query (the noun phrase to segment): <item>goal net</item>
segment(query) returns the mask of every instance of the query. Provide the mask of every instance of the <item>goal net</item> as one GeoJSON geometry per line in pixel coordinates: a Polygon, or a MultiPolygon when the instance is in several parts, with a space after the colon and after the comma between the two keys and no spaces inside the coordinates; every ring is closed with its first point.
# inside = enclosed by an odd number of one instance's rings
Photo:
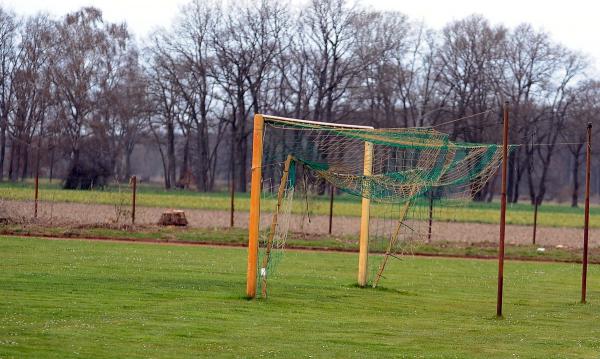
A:
{"type": "Polygon", "coordinates": [[[430,220],[435,202],[438,207],[451,207],[473,197],[488,181],[497,169],[502,158],[502,147],[494,144],[478,144],[451,141],[448,135],[430,128],[375,129],[370,127],[323,123],[257,115],[254,132],[247,293],[249,297],[255,297],[257,286],[266,297],[268,279],[274,277],[276,267],[289,236],[300,236],[308,233],[311,239],[327,237],[329,196],[336,194],[344,218],[343,235],[358,237],[359,260],[358,283],[362,287],[370,281],[373,286],[377,285],[390,259],[409,252],[416,241],[424,240],[431,230],[430,220]],[[369,251],[383,253],[375,259],[368,260],[369,251]]]}

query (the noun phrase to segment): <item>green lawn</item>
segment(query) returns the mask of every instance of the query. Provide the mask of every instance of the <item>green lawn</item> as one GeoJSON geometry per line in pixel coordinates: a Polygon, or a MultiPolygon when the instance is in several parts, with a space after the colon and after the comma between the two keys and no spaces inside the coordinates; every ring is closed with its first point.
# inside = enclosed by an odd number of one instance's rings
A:
{"type": "MultiPolygon", "coordinates": [[[[228,210],[230,202],[229,194],[221,192],[209,193],[201,193],[183,190],[165,191],[161,188],[150,186],[140,186],[137,202],[139,206],[189,209],[228,210]]],[[[40,198],[44,201],[68,202],[111,205],[129,203],[130,197],[128,186],[114,187],[104,190],[85,191],[79,190],[61,190],[57,184],[44,183],[41,187],[40,198]]],[[[499,223],[499,203],[480,203],[472,202],[438,208],[434,212],[434,221],[451,221],[481,223],[499,223]]],[[[566,205],[544,204],[539,209],[538,223],[540,226],[577,228],[583,225],[583,208],[572,208],[566,205]]],[[[0,183],[0,199],[9,200],[33,200],[33,191],[31,183],[6,183],[0,183]]],[[[510,204],[507,211],[507,224],[530,225],[534,222],[532,206],[526,203],[510,204]]],[[[360,216],[360,200],[347,194],[335,198],[334,216],[360,216]]],[[[309,209],[313,215],[326,215],[329,210],[328,196],[309,200],[309,209]]],[[[239,211],[249,211],[249,196],[246,192],[236,194],[235,208],[239,211]]],[[[591,227],[600,229],[600,207],[595,206],[591,208],[591,227]]],[[[389,209],[373,206],[372,216],[380,217],[385,215],[389,216],[389,209]]],[[[299,199],[294,202],[294,212],[301,213],[306,210],[305,200],[299,199]]],[[[426,218],[427,207],[423,204],[415,206],[418,218],[426,218]]],[[[275,207],[273,198],[263,202],[264,208],[275,207]]]]}
{"type": "MultiPolygon", "coordinates": [[[[35,237],[82,238],[145,241],[198,243],[206,244],[248,246],[248,233],[246,229],[234,228],[188,228],[166,227],[147,227],[120,229],[116,228],[90,227],[53,227],[17,224],[0,226],[0,235],[11,235],[35,237]]],[[[483,242],[473,243],[442,241],[434,241],[430,243],[423,241],[418,241],[410,245],[411,253],[418,255],[431,255],[456,257],[497,258],[498,243],[494,242],[483,242]]],[[[346,251],[358,252],[358,237],[354,235],[340,236],[318,235],[307,235],[300,233],[290,233],[286,241],[286,248],[346,251]]],[[[546,247],[544,252],[539,252],[537,245],[507,245],[505,249],[506,258],[541,261],[581,262],[582,250],[578,248],[564,248],[546,247]]],[[[370,253],[384,253],[387,248],[387,239],[377,238],[371,238],[370,253]]],[[[589,249],[589,262],[600,264],[600,247],[593,247],[589,249]]]]}
{"type": "Polygon", "coordinates": [[[279,275],[271,280],[269,300],[244,300],[246,250],[213,248],[0,238],[0,357],[64,358],[77,357],[111,358],[182,357],[294,357],[333,358],[403,357],[452,358],[543,358],[560,357],[597,358],[600,354],[600,311],[597,303],[600,296],[600,266],[590,266],[589,305],[578,305],[580,265],[510,262],[506,263],[505,320],[495,319],[496,262],[490,261],[413,258],[391,262],[381,290],[354,288],[356,254],[288,252],[281,263],[279,275]]]}

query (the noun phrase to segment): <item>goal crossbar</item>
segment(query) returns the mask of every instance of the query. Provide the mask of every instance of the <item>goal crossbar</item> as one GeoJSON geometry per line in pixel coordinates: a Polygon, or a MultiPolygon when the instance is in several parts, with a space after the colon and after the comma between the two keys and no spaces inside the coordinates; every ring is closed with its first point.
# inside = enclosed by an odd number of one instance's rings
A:
{"type": "Polygon", "coordinates": [[[343,124],[327,122],[315,121],[309,120],[295,119],[277,116],[269,115],[259,115],[263,117],[264,122],[271,123],[279,123],[300,124],[311,125],[325,127],[335,128],[358,129],[374,130],[374,127],[370,126],[357,125],[343,124]]]}
{"type": "MultiPolygon", "coordinates": [[[[262,172],[263,144],[265,123],[280,124],[312,126],[326,128],[344,129],[375,130],[373,126],[366,126],[323,122],[288,118],[269,115],[255,114],[252,143],[251,183],[248,246],[247,277],[246,296],[253,299],[256,295],[258,267],[259,236],[262,172]]],[[[359,286],[365,286],[367,281],[367,272],[369,229],[370,201],[369,197],[363,197],[361,207],[361,225],[359,239],[359,251],[358,282],[359,286]]],[[[365,141],[364,148],[364,175],[371,175],[373,163],[373,143],[365,141]]]]}

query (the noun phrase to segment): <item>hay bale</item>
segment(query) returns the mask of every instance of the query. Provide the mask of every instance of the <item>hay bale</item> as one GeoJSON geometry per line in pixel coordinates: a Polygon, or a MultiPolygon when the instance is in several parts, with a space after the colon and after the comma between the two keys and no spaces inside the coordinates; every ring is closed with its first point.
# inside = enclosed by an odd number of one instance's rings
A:
{"type": "Polygon", "coordinates": [[[164,226],[187,226],[188,224],[184,211],[180,210],[168,210],[170,211],[163,212],[157,225],[164,226]]]}

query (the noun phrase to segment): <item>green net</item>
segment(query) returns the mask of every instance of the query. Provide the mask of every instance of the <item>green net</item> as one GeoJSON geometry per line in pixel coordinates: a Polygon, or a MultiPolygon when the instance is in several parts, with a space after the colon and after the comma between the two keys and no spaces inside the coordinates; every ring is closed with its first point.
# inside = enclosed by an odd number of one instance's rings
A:
{"type": "Polygon", "coordinates": [[[296,133],[296,138],[291,141],[282,140],[276,144],[281,148],[277,152],[292,155],[295,160],[314,172],[317,176],[341,190],[352,195],[366,197],[376,201],[395,203],[403,203],[421,196],[428,191],[436,192],[438,197],[473,197],[496,171],[502,156],[501,146],[493,144],[478,144],[451,142],[448,135],[435,130],[418,128],[371,130],[325,128],[312,125],[286,123],[269,125],[296,133]],[[365,143],[373,144],[372,156],[373,166],[371,175],[364,175],[364,162],[365,143]]]}
{"type": "MultiPolygon", "coordinates": [[[[431,215],[433,202],[449,207],[473,198],[487,185],[499,166],[502,158],[502,147],[495,144],[483,144],[452,141],[447,134],[428,128],[380,129],[362,129],[340,128],[308,123],[278,120],[265,123],[263,166],[263,197],[268,204],[262,209],[270,214],[263,226],[263,249],[268,246],[269,239],[277,244],[270,244],[281,249],[289,231],[295,232],[304,231],[319,221],[323,227],[323,220],[317,216],[310,217],[309,202],[319,202],[318,197],[325,198],[330,191],[345,193],[348,198],[369,198],[375,211],[370,217],[377,217],[371,238],[372,247],[385,254],[384,263],[388,256],[410,252],[411,243],[424,237],[424,218],[431,215]],[[283,172],[283,165],[289,155],[297,165],[284,184],[287,192],[295,192],[295,202],[286,204],[286,212],[278,211],[278,226],[272,227],[273,208],[285,200],[291,202],[292,196],[277,198],[283,172]]],[[[270,251],[260,274],[263,278],[274,273],[274,265],[277,261],[276,251],[270,251]]],[[[323,233],[323,229],[313,229],[315,233],[323,233]]],[[[378,272],[384,271],[380,264],[378,272]]]]}

